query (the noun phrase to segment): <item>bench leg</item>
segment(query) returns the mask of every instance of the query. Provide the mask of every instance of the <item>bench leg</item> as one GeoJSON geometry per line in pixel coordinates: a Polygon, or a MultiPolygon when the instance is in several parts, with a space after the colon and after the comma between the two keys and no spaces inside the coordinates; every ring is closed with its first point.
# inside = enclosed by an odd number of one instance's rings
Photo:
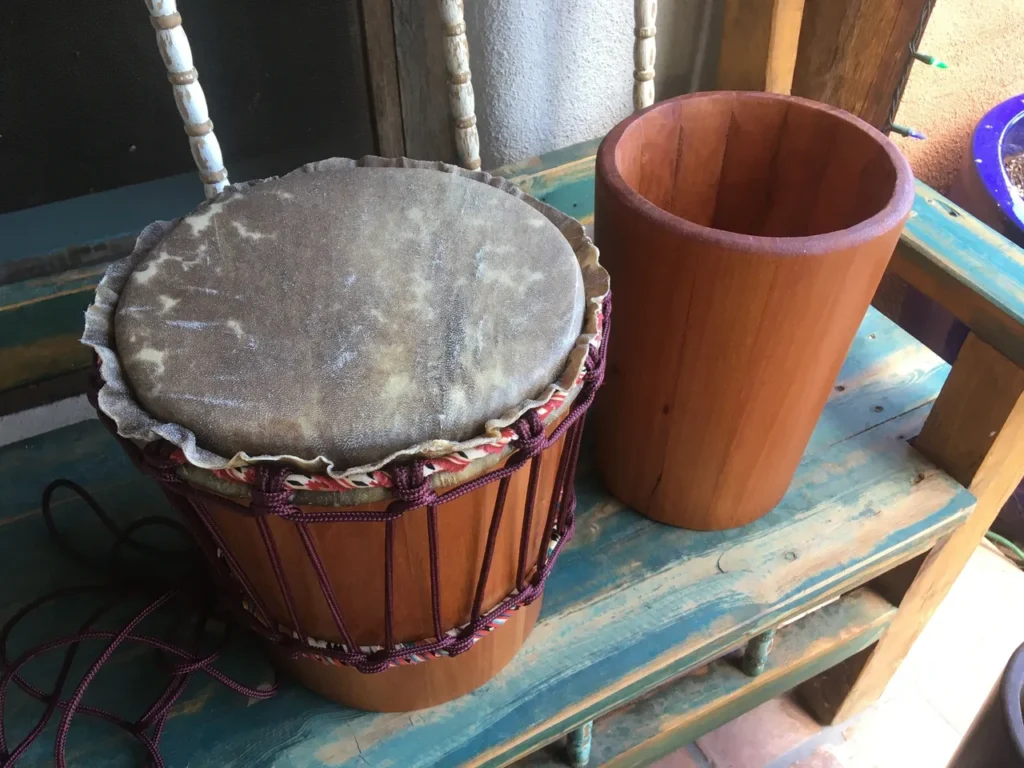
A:
{"type": "Polygon", "coordinates": [[[870,706],[879,697],[911,647],[1024,474],[1024,372],[995,349],[970,334],[915,444],[917,449],[971,491],[978,501],[966,523],[938,544],[919,562],[898,568],[878,580],[877,590],[900,607],[896,616],[877,644],[798,687],[797,696],[816,719],[825,724],[843,722],[870,706]]]}
{"type": "Polygon", "coordinates": [[[746,646],[742,662],[742,671],[749,676],[756,677],[764,671],[776,634],[776,628],[771,628],[751,639],[746,646]]]}
{"type": "Polygon", "coordinates": [[[589,721],[567,734],[566,747],[568,761],[573,768],[584,768],[588,763],[590,758],[593,721],[589,721]]]}

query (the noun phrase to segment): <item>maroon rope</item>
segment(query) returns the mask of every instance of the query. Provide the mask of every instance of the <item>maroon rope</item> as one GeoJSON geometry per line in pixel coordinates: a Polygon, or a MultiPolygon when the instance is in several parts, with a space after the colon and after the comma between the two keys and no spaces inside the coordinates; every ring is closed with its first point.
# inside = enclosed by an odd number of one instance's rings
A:
{"type": "Polygon", "coordinates": [[[332,589],[325,569],[312,540],[307,525],[300,523],[295,524],[317,578],[338,632],[350,649],[356,647],[343,619],[340,607],[332,589]]]}
{"type": "Polygon", "coordinates": [[[292,621],[292,626],[301,639],[305,640],[308,636],[304,631],[299,620],[292,593],[285,577],[282,564],[275,541],[265,517],[256,518],[256,522],[282,597],[292,621]]]}
{"type": "Polygon", "coordinates": [[[191,507],[205,529],[214,540],[216,555],[211,561],[217,563],[221,557],[227,564],[229,573],[241,584],[246,595],[268,629],[274,627],[270,612],[260,597],[251,581],[228,547],[219,528],[204,504],[204,498],[198,497],[188,499],[191,503],[191,507]]]}
{"type": "Polygon", "coordinates": [[[235,691],[259,700],[273,695],[277,686],[262,690],[238,684],[213,667],[229,637],[222,637],[217,649],[204,655],[200,654],[209,614],[206,598],[212,593],[206,580],[185,575],[179,588],[157,580],[151,567],[155,556],[179,562],[184,552],[157,548],[129,538],[134,532],[148,525],[170,526],[184,532],[180,525],[164,518],[141,518],[122,530],[82,487],[70,481],[56,480],[43,493],[42,516],[55,541],[73,559],[106,576],[110,583],[58,590],[28,603],[7,620],[0,632],[0,662],[4,671],[0,679],[0,765],[8,768],[19,761],[58,711],[63,712],[57,726],[53,759],[57,768],[66,768],[66,738],[75,715],[87,715],[111,723],[134,737],[146,750],[153,766],[164,766],[157,745],[171,708],[195,673],[202,672],[235,691]],[[130,643],[150,647],[182,662],[170,667],[171,680],[138,720],[130,721],[114,713],[85,703],[85,696],[102,667],[118,649],[130,643]],[[43,605],[65,598],[80,602],[91,593],[107,597],[72,634],[34,645],[11,661],[10,638],[15,627],[43,605]],[[109,561],[101,561],[82,553],[60,532],[52,516],[51,501],[55,488],[66,487],[80,495],[115,538],[109,561]],[[136,633],[136,629],[147,617],[172,602],[196,615],[193,650],[189,651],[161,639],[136,633]],[[15,747],[9,751],[4,718],[11,683],[46,707],[39,719],[15,747]],[[45,691],[32,684],[19,673],[26,664],[46,654],[64,648],[64,657],[51,691],[45,691]],[[97,630],[93,626],[121,601],[147,595],[147,605],[118,630],[97,630]],[[85,642],[106,640],[106,646],[66,699],[63,694],[73,663],[85,642]],[[114,559],[124,547],[141,552],[146,558],[143,568],[131,571],[124,562],[114,559]]]}
{"type": "Polygon", "coordinates": [[[487,537],[484,555],[471,615],[472,621],[476,621],[479,618],[492,563],[497,535],[500,528],[509,482],[509,477],[503,477],[499,483],[495,504],[487,537]]]}
{"type": "Polygon", "coordinates": [[[388,520],[385,525],[385,556],[384,560],[385,576],[385,599],[384,604],[385,648],[393,648],[393,628],[394,594],[393,576],[394,564],[394,520],[388,520]]]}
{"type": "Polygon", "coordinates": [[[568,442],[576,432],[572,431],[563,444],[556,476],[556,480],[549,503],[540,553],[540,563],[543,565],[547,563],[551,542],[557,531],[556,524],[561,517],[559,513],[564,494],[564,488],[569,470],[569,457],[568,442]]]}
{"type": "MultiPolygon", "coordinates": [[[[569,452],[567,467],[574,468],[578,465],[579,451],[582,440],[582,429],[583,425],[581,420],[576,426],[573,432],[567,439],[566,448],[569,452]]],[[[574,483],[567,483],[563,490],[563,494],[568,495],[568,498],[563,497],[561,504],[561,509],[558,524],[559,528],[564,527],[566,523],[565,517],[568,509],[575,509],[575,488],[574,483]]]]}
{"type": "Polygon", "coordinates": [[[429,551],[430,579],[432,610],[435,638],[440,641],[444,635],[441,623],[442,621],[440,601],[439,547],[437,525],[437,505],[430,505],[427,509],[428,541],[429,551]]]}
{"type": "Polygon", "coordinates": [[[519,590],[524,586],[523,582],[526,570],[526,565],[529,552],[530,539],[532,531],[532,520],[543,454],[539,453],[531,458],[530,473],[524,512],[524,518],[521,537],[516,579],[516,585],[519,590]]]}

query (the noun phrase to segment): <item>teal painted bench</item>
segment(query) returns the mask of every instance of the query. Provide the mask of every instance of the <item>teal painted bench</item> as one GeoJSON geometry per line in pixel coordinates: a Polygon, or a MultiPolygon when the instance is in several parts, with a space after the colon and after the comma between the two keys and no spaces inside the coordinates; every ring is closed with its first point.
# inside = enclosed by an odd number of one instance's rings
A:
{"type": "MultiPolygon", "coordinates": [[[[169,766],[331,766],[580,765],[643,765],[771,697],[791,688],[822,721],[843,720],[875,699],[1024,470],[1024,376],[1019,368],[1024,310],[1024,254],[922,185],[913,217],[893,264],[893,271],[950,307],[974,331],[953,370],[878,311],[869,309],[790,490],[778,508],[750,527],[700,534],[650,523],[608,496],[597,482],[585,451],[579,471],[577,533],[550,579],[539,623],[522,651],[496,679],[467,697],[430,710],[400,714],[367,714],[339,708],[284,680],[278,697],[251,702],[199,676],[176,704],[160,745],[169,766]]],[[[82,482],[122,520],[166,509],[156,486],[138,474],[99,423],[91,420],[0,449],[0,484],[6,502],[0,515],[0,614],[4,619],[40,593],[81,580],[84,574],[54,551],[39,515],[39,492],[58,475],[82,482]]],[[[586,222],[592,215],[593,142],[501,170],[528,191],[586,222]]],[[[122,735],[83,717],[72,727],[68,757],[75,766],[132,766],[138,754],[122,735]]],[[[159,676],[127,653],[103,672],[93,696],[135,714],[159,676]]],[[[60,274],[5,287],[0,299],[23,298],[10,312],[89,293],[90,275],[67,275],[68,291],[59,297],[60,274]]],[[[257,650],[242,642],[223,663],[251,685],[269,680],[270,671],[257,650]]],[[[85,542],[96,528],[82,502],[61,495],[56,510],[62,529],[85,542]]],[[[11,640],[14,645],[72,629],[63,617],[47,612],[11,640]]],[[[11,694],[6,724],[15,739],[26,731],[41,709],[11,694]]],[[[42,738],[25,758],[25,765],[48,759],[53,739],[42,738]]]]}

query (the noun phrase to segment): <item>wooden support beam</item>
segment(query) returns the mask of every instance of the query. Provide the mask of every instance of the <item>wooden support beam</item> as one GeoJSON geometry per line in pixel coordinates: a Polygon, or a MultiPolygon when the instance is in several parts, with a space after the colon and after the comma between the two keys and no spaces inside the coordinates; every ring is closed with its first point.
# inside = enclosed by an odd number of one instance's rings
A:
{"type": "Polygon", "coordinates": [[[919,42],[935,0],[806,0],[795,71],[792,83],[792,93],[843,108],[881,129],[887,126],[894,99],[898,100],[911,59],[911,51],[919,42]]]}
{"type": "Polygon", "coordinates": [[[944,598],[1007,499],[1024,476],[1024,370],[972,333],[968,338],[914,446],[968,489],[977,497],[977,505],[965,524],[932,549],[903,593],[897,616],[872,651],[865,651],[800,687],[798,694],[806,707],[823,723],[842,722],[862,711],[877,699],[940,602],[944,598]]]}
{"type": "Polygon", "coordinates": [[[391,0],[362,0],[361,5],[367,68],[374,114],[374,123],[378,155],[388,157],[397,157],[405,155],[405,148],[393,18],[391,0]]]}
{"type": "Polygon", "coordinates": [[[721,90],[754,90],[788,94],[792,84],[805,0],[725,0],[725,6],[717,85],[721,90]]]}

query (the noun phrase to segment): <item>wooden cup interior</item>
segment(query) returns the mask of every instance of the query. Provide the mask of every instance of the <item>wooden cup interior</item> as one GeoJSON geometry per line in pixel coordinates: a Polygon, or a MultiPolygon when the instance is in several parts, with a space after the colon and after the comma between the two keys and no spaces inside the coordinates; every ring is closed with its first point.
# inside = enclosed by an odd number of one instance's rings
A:
{"type": "Polygon", "coordinates": [[[885,147],[885,137],[830,111],[805,102],[760,97],[741,93],[721,93],[668,101],[646,112],[626,128],[615,150],[615,166],[628,186],[662,211],[702,226],[733,233],[766,237],[806,237],[844,230],[879,214],[895,195],[898,173],[885,147]]]}

